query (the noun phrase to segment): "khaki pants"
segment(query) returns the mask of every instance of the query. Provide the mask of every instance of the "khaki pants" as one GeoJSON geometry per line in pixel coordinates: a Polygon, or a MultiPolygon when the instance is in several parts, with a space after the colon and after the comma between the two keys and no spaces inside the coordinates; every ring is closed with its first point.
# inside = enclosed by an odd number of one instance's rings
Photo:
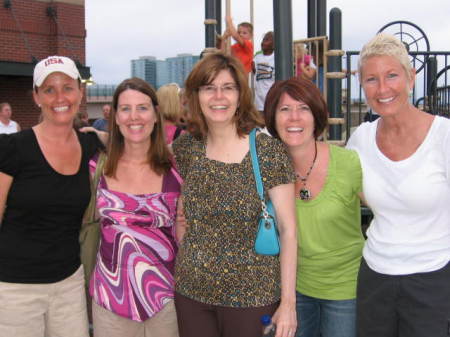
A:
{"type": "Polygon", "coordinates": [[[178,337],[177,319],[173,300],[164,306],[162,310],[155,315],[144,322],[137,322],[117,315],[93,302],[92,305],[94,332],[94,337],[178,337]]]}
{"type": "Polygon", "coordinates": [[[47,284],[23,284],[0,282],[0,336],[11,337],[88,337],[88,328],[84,282],[84,273],[81,267],[71,276],[59,282],[47,284]]]}

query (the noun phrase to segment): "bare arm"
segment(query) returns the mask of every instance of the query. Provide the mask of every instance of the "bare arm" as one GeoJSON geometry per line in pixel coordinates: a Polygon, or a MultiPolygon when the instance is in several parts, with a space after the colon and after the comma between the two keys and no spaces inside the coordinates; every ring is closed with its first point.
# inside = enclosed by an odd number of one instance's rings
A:
{"type": "Polygon", "coordinates": [[[10,176],[4,173],[0,172],[0,224],[2,220],[6,204],[7,197],[13,180],[13,177],[10,176]]]}
{"type": "Polygon", "coordinates": [[[185,234],[188,226],[187,225],[185,218],[183,204],[183,199],[181,195],[178,199],[177,204],[176,220],[175,227],[175,232],[176,240],[179,244],[183,239],[185,234]]]}
{"type": "Polygon", "coordinates": [[[223,34],[224,35],[217,35],[216,38],[217,40],[216,47],[222,51],[222,52],[226,52],[227,39],[231,36],[227,29],[223,34]]]}
{"type": "Polygon", "coordinates": [[[281,274],[281,302],[272,319],[277,326],[276,333],[276,337],[291,337],[295,333],[297,324],[296,317],[296,296],[295,291],[296,283],[297,251],[297,231],[295,207],[295,200],[294,183],[277,186],[269,190],[269,195],[276,211],[277,224],[279,229],[281,248],[280,256],[281,274]]]}
{"type": "Polygon", "coordinates": [[[236,29],[230,16],[227,16],[226,18],[227,30],[228,34],[242,46],[245,46],[245,42],[243,38],[239,35],[236,29]]]}
{"type": "Polygon", "coordinates": [[[19,123],[17,123],[17,132],[21,131],[21,128],[19,123]]]}
{"type": "Polygon", "coordinates": [[[364,195],[363,192],[359,192],[361,193],[358,193],[358,195],[361,201],[364,205],[368,207],[368,205],[364,195]]]}
{"type": "Polygon", "coordinates": [[[108,132],[101,131],[90,126],[86,126],[79,129],[80,132],[85,132],[83,133],[90,132],[95,132],[102,143],[106,146],[108,142],[109,134],[108,132]]]}

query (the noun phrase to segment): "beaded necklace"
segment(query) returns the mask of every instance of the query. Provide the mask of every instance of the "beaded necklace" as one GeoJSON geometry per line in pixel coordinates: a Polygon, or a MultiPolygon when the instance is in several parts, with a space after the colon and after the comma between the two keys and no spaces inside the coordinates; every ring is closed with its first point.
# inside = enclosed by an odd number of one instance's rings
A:
{"type": "Polygon", "coordinates": [[[302,183],[302,186],[299,193],[299,196],[301,200],[309,200],[313,197],[310,190],[306,188],[306,184],[309,177],[316,162],[317,156],[317,143],[315,140],[315,152],[313,161],[309,169],[304,177],[302,176],[297,172],[296,171],[296,176],[298,180],[302,183]]]}

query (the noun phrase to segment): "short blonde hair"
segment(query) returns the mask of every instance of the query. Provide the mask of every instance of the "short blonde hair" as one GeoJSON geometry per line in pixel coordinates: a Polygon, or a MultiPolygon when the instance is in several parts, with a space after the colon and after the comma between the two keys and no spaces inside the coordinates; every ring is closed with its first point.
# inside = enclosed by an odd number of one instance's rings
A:
{"type": "Polygon", "coordinates": [[[362,79],[362,72],[364,64],[370,57],[377,56],[389,56],[393,57],[398,60],[401,65],[404,69],[407,77],[410,81],[412,78],[412,66],[409,57],[408,52],[404,44],[398,39],[394,36],[386,33],[379,33],[367,43],[363,47],[360,53],[360,57],[358,63],[358,68],[359,78],[362,79]]]}
{"type": "Polygon", "coordinates": [[[180,87],[175,83],[171,83],[161,86],[157,91],[157,96],[160,110],[165,120],[169,121],[173,123],[178,123],[181,116],[181,110],[180,97],[179,95],[180,91],[180,87]]]}

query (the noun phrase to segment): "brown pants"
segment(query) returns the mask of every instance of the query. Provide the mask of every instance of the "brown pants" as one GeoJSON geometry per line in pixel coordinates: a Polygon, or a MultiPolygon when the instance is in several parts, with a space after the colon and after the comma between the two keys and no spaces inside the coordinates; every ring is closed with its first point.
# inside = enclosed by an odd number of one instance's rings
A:
{"type": "Polygon", "coordinates": [[[225,307],[205,304],[188,298],[178,293],[175,293],[175,305],[177,313],[178,324],[180,337],[260,337],[262,334],[262,325],[260,321],[261,316],[267,314],[272,316],[279,304],[278,302],[270,305],[261,307],[241,308],[225,307]]]}

